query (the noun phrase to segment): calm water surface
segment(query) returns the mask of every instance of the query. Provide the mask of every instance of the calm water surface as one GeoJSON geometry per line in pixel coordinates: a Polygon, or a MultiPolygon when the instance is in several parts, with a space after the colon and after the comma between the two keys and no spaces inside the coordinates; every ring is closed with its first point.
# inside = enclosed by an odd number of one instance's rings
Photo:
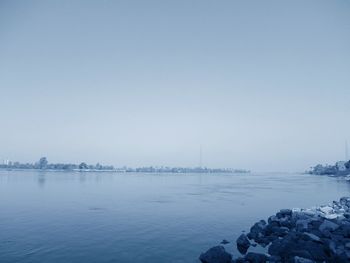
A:
{"type": "Polygon", "coordinates": [[[0,262],[46,262],[80,262],[113,262],[154,263],[197,262],[198,254],[210,247],[216,245],[224,238],[232,242],[225,247],[237,256],[233,243],[242,230],[248,230],[253,223],[272,214],[282,207],[310,207],[315,205],[328,203],[350,193],[350,183],[337,178],[319,177],[308,175],[275,173],[254,174],[149,174],[85,173],[22,171],[0,171],[0,262]]]}

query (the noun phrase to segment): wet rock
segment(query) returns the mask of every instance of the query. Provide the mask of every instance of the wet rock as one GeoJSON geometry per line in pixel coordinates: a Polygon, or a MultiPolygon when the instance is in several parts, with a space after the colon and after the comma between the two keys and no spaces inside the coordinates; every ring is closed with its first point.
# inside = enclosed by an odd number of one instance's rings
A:
{"type": "Polygon", "coordinates": [[[322,233],[326,230],[332,231],[336,230],[339,226],[339,225],[333,222],[328,220],[324,220],[322,224],[320,225],[319,229],[322,233]]]}
{"type": "Polygon", "coordinates": [[[308,259],[296,256],[295,255],[294,260],[293,262],[296,263],[314,263],[315,261],[308,259]]]}
{"type": "Polygon", "coordinates": [[[308,229],[308,224],[310,223],[310,219],[300,219],[296,221],[296,227],[297,231],[301,231],[300,232],[304,230],[304,229],[308,229]]]}
{"type": "Polygon", "coordinates": [[[270,255],[269,257],[263,254],[250,252],[245,256],[232,261],[237,263],[262,262],[280,263],[285,262],[291,263],[332,262],[350,262],[350,197],[342,197],[339,202],[335,201],[329,205],[307,209],[282,209],[275,215],[269,217],[267,224],[263,219],[252,226],[248,235],[242,234],[237,240],[237,247],[241,254],[245,254],[251,245],[253,246],[248,239],[255,241],[254,245],[258,245],[264,247],[269,245],[267,250],[270,255]]]}
{"type": "Polygon", "coordinates": [[[344,206],[350,207],[350,197],[344,197],[340,198],[340,199],[339,203],[344,206]]]}
{"type": "Polygon", "coordinates": [[[349,212],[345,212],[343,215],[345,218],[350,219],[350,213],[349,212]]]}
{"type": "Polygon", "coordinates": [[[225,244],[223,245],[230,243],[230,242],[225,239],[221,241],[221,244],[225,244]]]}
{"type": "Polygon", "coordinates": [[[263,234],[263,233],[266,226],[266,221],[264,220],[260,220],[260,221],[256,223],[252,226],[248,235],[249,239],[253,239],[254,240],[264,235],[263,234]]]}
{"type": "Polygon", "coordinates": [[[259,253],[249,252],[245,257],[246,260],[251,263],[263,263],[267,262],[267,258],[268,259],[266,255],[264,254],[259,253]]]}
{"type": "Polygon", "coordinates": [[[273,227],[272,226],[271,231],[273,235],[278,237],[282,237],[287,235],[289,231],[289,228],[285,227],[273,227]]]}
{"type": "Polygon", "coordinates": [[[318,261],[323,261],[329,258],[330,253],[328,248],[323,244],[316,242],[308,240],[303,240],[303,235],[305,234],[299,233],[291,233],[284,238],[273,241],[268,250],[269,254],[279,256],[285,261],[296,256],[318,261]]]}
{"type": "Polygon", "coordinates": [[[250,246],[250,242],[245,234],[241,234],[237,240],[236,243],[237,243],[237,247],[238,251],[242,254],[245,254],[250,246]]]}
{"type": "Polygon", "coordinates": [[[319,210],[325,214],[328,214],[333,213],[333,208],[329,206],[322,206],[324,207],[320,207],[319,210]]]}
{"type": "Polygon", "coordinates": [[[234,260],[232,260],[232,263],[249,263],[245,258],[241,257],[238,258],[234,260]]]}
{"type": "Polygon", "coordinates": [[[279,225],[279,218],[277,216],[273,215],[274,216],[270,216],[268,219],[268,224],[270,224],[277,223],[275,224],[279,225]]]}
{"type": "Polygon", "coordinates": [[[199,258],[202,263],[231,263],[232,258],[231,254],[230,254],[226,252],[224,247],[222,246],[211,247],[207,252],[201,254],[199,258]]]}
{"type": "Polygon", "coordinates": [[[293,222],[292,222],[290,217],[288,216],[289,217],[284,217],[279,220],[279,222],[280,226],[285,227],[292,228],[293,226],[293,222]]]}
{"type": "Polygon", "coordinates": [[[277,256],[271,256],[268,258],[268,262],[271,263],[281,263],[282,261],[281,257],[277,256]]]}
{"type": "Polygon", "coordinates": [[[292,216],[292,210],[290,209],[281,209],[280,212],[283,216],[292,216]]]}
{"type": "Polygon", "coordinates": [[[303,239],[308,241],[308,240],[316,242],[322,242],[320,238],[320,237],[317,236],[311,233],[308,233],[306,232],[302,234],[302,237],[303,239]]]}

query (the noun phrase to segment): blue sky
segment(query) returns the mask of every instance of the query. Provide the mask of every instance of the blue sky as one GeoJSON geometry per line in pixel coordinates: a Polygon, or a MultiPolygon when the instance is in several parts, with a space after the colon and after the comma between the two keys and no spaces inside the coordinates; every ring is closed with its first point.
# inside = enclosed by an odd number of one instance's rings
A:
{"type": "Polygon", "coordinates": [[[135,166],[148,165],[195,166],[199,164],[199,146],[203,146],[203,164],[212,167],[238,167],[256,170],[303,170],[318,162],[330,163],[344,158],[344,140],[350,140],[350,2],[346,1],[0,1],[0,105],[1,118],[0,135],[0,158],[32,162],[45,154],[51,162],[78,162],[83,161],[135,166]]]}

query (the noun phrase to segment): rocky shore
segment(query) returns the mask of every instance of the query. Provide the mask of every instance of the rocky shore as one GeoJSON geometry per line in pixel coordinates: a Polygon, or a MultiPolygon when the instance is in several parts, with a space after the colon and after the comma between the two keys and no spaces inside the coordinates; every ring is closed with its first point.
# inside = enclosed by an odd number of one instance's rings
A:
{"type": "Polygon", "coordinates": [[[307,209],[283,209],[268,218],[267,223],[265,220],[261,220],[253,225],[250,229],[249,233],[240,235],[236,242],[237,249],[243,256],[233,259],[231,254],[226,251],[224,247],[220,245],[212,248],[201,254],[199,258],[202,263],[242,263],[287,262],[300,263],[323,262],[350,262],[350,197],[343,197],[339,201],[335,201],[331,204],[307,209]],[[265,253],[258,253],[249,251],[252,246],[258,246],[264,249],[265,253]]]}

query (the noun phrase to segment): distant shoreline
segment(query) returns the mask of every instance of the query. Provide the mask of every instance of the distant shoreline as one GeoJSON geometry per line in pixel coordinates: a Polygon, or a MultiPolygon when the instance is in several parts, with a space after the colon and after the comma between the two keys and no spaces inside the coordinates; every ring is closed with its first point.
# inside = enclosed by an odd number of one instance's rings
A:
{"type": "Polygon", "coordinates": [[[108,172],[117,173],[139,173],[158,174],[162,173],[163,174],[212,174],[216,173],[231,174],[247,173],[251,173],[251,171],[241,170],[231,170],[233,171],[225,170],[213,170],[207,171],[209,170],[197,171],[192,170],[180,171],[161,171],[157,170],[155,171],[137,170],[131,169],[133,170],[122,170],[118,169],[110,170],[86,169],[73,169],[69,170],[65,169],[50,169],[28,168],[10,168],[0,167],[0,171],[29,171],[52,172],[74,172],[79,173],[88,172],[86,173],[93,172],[100,172],[104,173],[108,172]]]}
{"type": "Polygon", "coordinates": [[[41,157],[38,162],[34,163],[27,163],[13,162],[8,160],[4,160],[4,164],[0,164],[0,169],[5,170],[28,170],[51,171],[62,171],[85,172],[110,172],[129,173],[127,172],[136,173],[140,172],[143,173],[250,173],[250,171],[242,169],[222,168],[192,167],[194,168],[186,167],[175,167],[161,166],[159,167],[155,166],[141,167],[133,168],[125,166],[117,168],[111,165],[102,165],[99,163],[93,165],[82,162],[80,164],[66,163],[49,163],[46,157],[41,157]]]}

